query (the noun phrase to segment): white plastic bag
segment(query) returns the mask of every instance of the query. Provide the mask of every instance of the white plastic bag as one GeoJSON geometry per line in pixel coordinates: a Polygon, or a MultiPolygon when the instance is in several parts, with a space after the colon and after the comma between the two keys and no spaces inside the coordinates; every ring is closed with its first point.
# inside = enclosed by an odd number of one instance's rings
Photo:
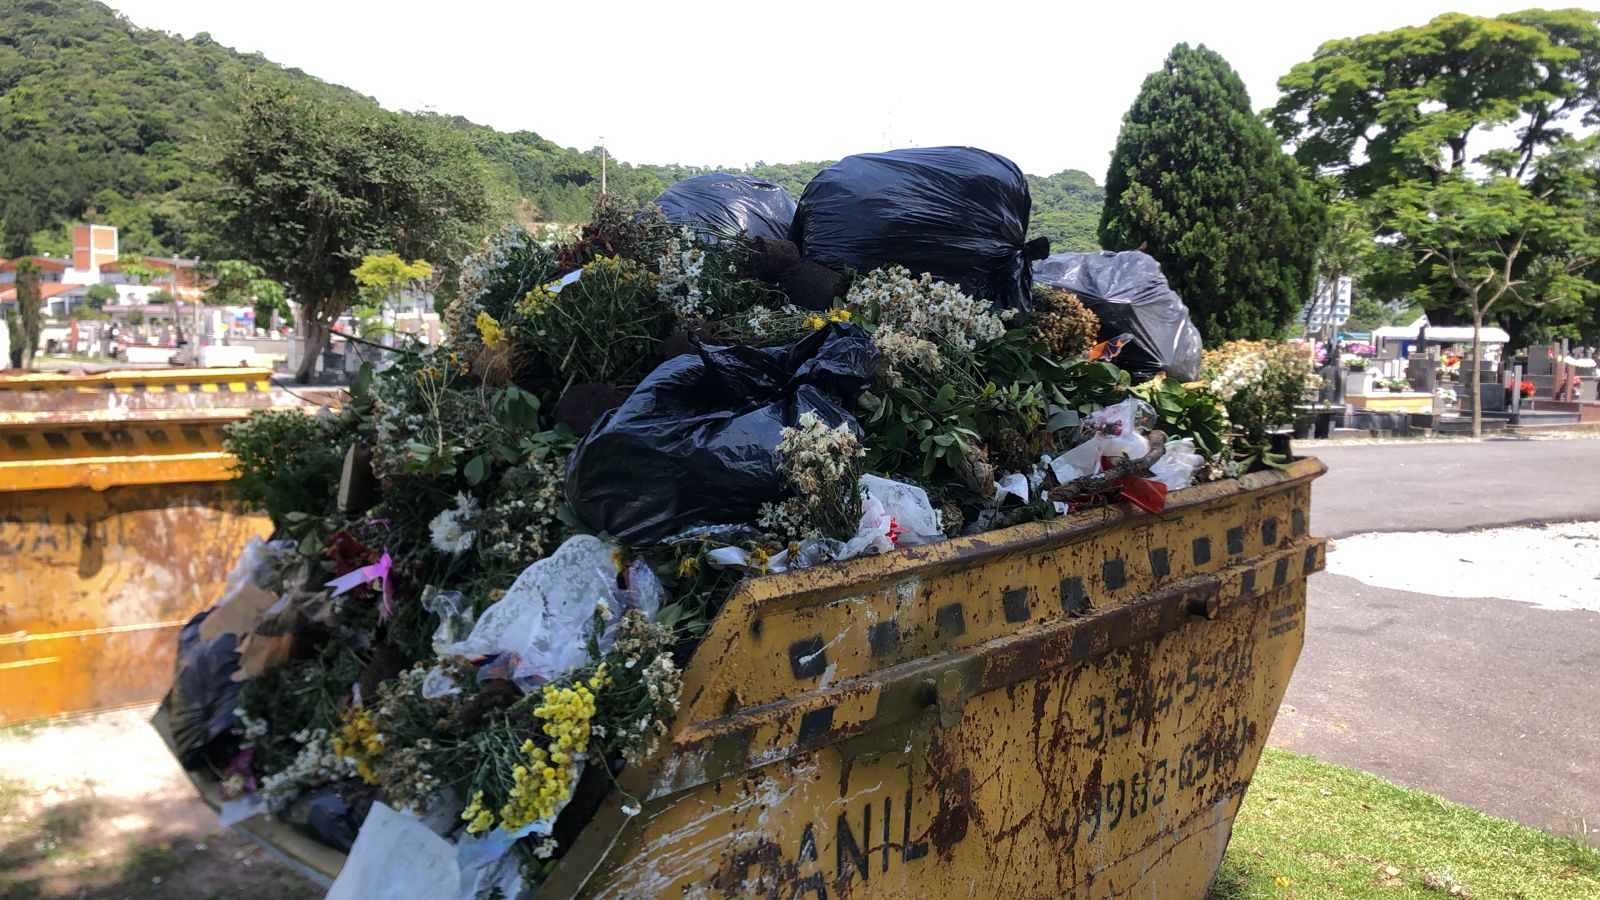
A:
{"type": "Polygon", "coordinates": [[[862,515],[856,535],[847,542],[834,558],[841,560],[849,559],[867,552],[885,553],[900,547],[918,546],[945,539],[940,527],[939,514],[933,509],[925,491],[919,487],[871,475],[863,475],[858,483],[864,494],[862,515]]]}
{"type": "Polygon", "coordinates": [[[1150,451],[1149,442],[1137,429],[1137,421],[1145,406],[1141,401],[1131,398],[1107,407],[1088,416],[1085,422],[1095,431],[1087,441],[1052,459],[1049,464],[1059,484],[1065,485],[1076,479],[1101,473],[1103,458],[1140,458],[1150,451]]]}
{"type": "Polygon", "coordinates": [[[1166,443],[1164,455],[1151,467],[1151,478],[1166,485],[1169,491],[1176,491],[1190,486],[1193,482],[1194,472],[1204,464],[1204,459],[1197,451],[1193,440],[1188,438],[1170,440],[1166,443]]]}
{"type": "Polygon", "coordinates": [[[355,900],[359,898],[382,897],[392,900],[432,900],[457,896],[460,880],[460,868],[457,862],[455,848],[416,819],[379,803],[373,803],[339,875],[326,895],[327,900],[355,900]]]}
{"type": "Polygon", "coordinates": [[[590,535],[577,535],[564,542],[552,556],[533,563],[519,576],[503,598],[483,612],[466,639],[446,648],[449,654],[474,657],[511,651],[519,656],[514,672],[516,678],[552,679],[586,662],[595,612],[602,608],[602,618],[614,618],[620,611],[613,595],[617,578],[616,547],[590,535]]]}

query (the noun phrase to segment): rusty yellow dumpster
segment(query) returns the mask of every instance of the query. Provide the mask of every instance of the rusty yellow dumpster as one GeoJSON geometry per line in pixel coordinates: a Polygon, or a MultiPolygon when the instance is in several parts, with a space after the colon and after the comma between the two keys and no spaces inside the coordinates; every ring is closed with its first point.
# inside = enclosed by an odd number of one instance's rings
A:
{"type": "Polygon", "coordinates": [[[231,459],[221,448],[222,428],[274,402],[267,370],[125,370],[87,375],[51,373],[0,376],[0,724],[152,701],[164,694],[171,677],[177,627],[214,599],[247,538],[271,531],[266,517],[237,503],[229,487],[231,459]]]}
{"type": "MultiPolygon", "coordinates": [[[[541,897],[639,898],[654,897],[899,898],[952,897],[1203,897],[1218,867],[1237,811],[1302,647],[1306,577],[1324,565],[1324,542],[1309,535],[1310,484],[1325,468],[1308,458],[1287,467],[1177,492],[1159,517],[1122,504],[882,556],[746,580],[720,612],[685,672],[682,704],[668,741],[645,763],[630,767],[538,891],[541,897]]],[[[341,858],[304,837],[255,819],[245,827],[324,880],[336,875],[341,858]]]]}

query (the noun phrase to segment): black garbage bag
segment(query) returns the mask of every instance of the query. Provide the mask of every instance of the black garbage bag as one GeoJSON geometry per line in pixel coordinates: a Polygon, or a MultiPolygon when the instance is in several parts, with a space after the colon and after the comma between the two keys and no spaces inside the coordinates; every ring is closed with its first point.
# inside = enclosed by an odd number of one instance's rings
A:
{"type": "Polygon", "coordinates": [[[903,265],[914,275],[929,273],[940,280],[959,284],[965,293],[991,301],[997,309],[1015,309],[1025,316],[1031,307],[1030,261],[1048,254],[1048,241],[1026,241],[1032,198],[1023,172],[1007,158],[968,146],[906,149],[850,156],[817,175],[807,186],[797,209],[789,239],[798,245],[804,258],[839,271],[850,269],[863,273],[888,265],[903,265]]]}
{"type": "Polygon", "coordinates": [[[206,761],[208,745],[230,731],[235,722],[234,710],[242,684],[231,679],[238,670],[237,635],[224,632],[208,642],[200,639],[201,624],[209,614],[208,610],[197,614],[180,630],[174,681],[164,703],[170,730],[180,762],[186,769],[197,769],[206,761]]]}
{"type": "Polygon", "coordinates": [[[751,238],[786,239],[796,210],[795,201],[781,186],[747,176],[713,173],[680,181],[663,191],[654,201],[672,222],[724,234],[742,234],[751,238]]]}
{"type": "Polygon", "coordinates": [[[339,795],[337,785],[324,785],[299,797],[280,818],[297,827],[321,843],[341,852],[348,853],[351,848],[370,809],[370,802],[359,802],[354,809],[339,795]]]}
{"type": "Polygon", "coordinates": [[[833,427],[845,422],[861,434],[848,405],[869,384],[878,358],[868,334],[853,324],[831,323],[790,347],[699,346],[658,366],[621,405],[602,417],[570,456],[565,495],[577,519],[631,547],[648,546],[695,527],[746,523],[755,520],[763,503],[780,500],[785,490],[775,451],[784,427],[793,425],[808,411],[833,427]]]}
{"type": "Polygon", "coordinates": [[[1073,292],[1100,320],[1099,338],[1103,340],[1124,333],[1133,335],[1134,341],[1125,346],[1115,363],[1130,373],[1137,384],[1163,372],[1186,382],[1199,378],[1203,341],[1181,297],[1171,289],[1156,259],[1140,251],[1058,253],[1033,264],[1033,277],[1038,283],[1073,292]]]}

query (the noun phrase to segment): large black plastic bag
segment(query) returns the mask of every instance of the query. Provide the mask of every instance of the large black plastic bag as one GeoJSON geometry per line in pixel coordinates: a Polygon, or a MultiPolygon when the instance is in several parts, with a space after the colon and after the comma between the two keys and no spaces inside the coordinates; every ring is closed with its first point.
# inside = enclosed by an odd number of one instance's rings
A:
{"type": "Polygon", "coordinates": [[[669,221],[721,234],[742,234],[751,238],[786,239],[796,210],[795,201],[781,186],[747,176],[737,176],[725,173],[715,173],[686,179],[667,188],[654,201],[663,211],[669,221]]]}
{"type": "Polygon", "coordinates": [[[242,684],[231,679],[238,668],[237,635],[225,632],[206,642],[199,637],[201,624],[211,611],[207,610],[193,617],[179,632],[174,682],[163,704],[168,716],[168,724],[181,763],[188,769],[198,768],[205,760],[207,746],[230,729],[236,720],[233,713],[242,684]]]}
{"type": "Polygon", "coordinates": [[[1034,264],[1033,273],[1036,282],[1073,292],[1100,319],[1100,340],[1131,333],[1135,339],[1117,356],[1116,365],[1130,372],[1135,382],[1146,381],[1162,371],[1185,382],[1199,378],[1203,341],[1182,299],[1170,288],[1157,260],[1141,251],[1058,253],[1034,264]]]}
{"type": "Polygon", "coordinates": [[[1044,257],[1048,246],[1026,241],[1032,199],[1025,177],[1013,161],[989,152],[964,146],[896,150],[848,157],[815,177],[803,192],[789,236],[806,259],[839,271],[853,269],[862,273],[898,263],[917,275],[928,272],[940,280],[959,284],[964,292],[1026,315],[1032,306],[1029,260],[1044,257]]]}
{"type": "Polygon", "coordinates": [[[565,490],[569,506],[585,525],[610,534],[627,546],[646,547],[695,527],[754,522],[763,503],[780,500],[785,490],[775,451],[784,427],[793,425],[808,411],[834,428],[844,422],[861,434],[848,406],[869,383],[878,357],[868,335],[856,325],[831,323],[791,347],[703,346],[665,362],[647,377],[622,405],[601,418],[570,457],[565,490]]]}

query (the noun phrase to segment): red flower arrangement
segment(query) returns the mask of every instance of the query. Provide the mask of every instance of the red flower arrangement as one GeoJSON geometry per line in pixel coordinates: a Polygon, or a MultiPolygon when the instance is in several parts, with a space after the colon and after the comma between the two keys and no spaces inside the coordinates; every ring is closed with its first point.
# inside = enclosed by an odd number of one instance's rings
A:
{"type": "Polygon", "coordinates": [[[1535,386],[1533,382],[1529,381],[1522,381],[1519,386],[1520,393],[1523,398],[1531,398],[1535,391],[1535,386]]]}

